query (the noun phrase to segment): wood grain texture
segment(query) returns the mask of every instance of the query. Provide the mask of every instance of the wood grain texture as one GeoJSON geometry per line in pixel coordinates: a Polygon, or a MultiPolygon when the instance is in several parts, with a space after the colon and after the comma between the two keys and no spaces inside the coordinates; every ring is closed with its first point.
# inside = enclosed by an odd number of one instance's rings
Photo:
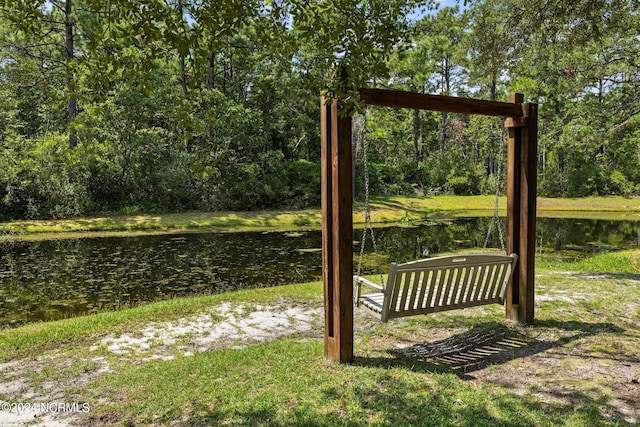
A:
{"type": "Polygon", "coordinates": [[[522,117],[524,114],[520,105],[512,103],[437,95],[424,94],[405,91],[382,89],[376,89],[360,88],[358,92],[362,101],[369,105],[402,108],[417,109],[467,114],[474,114],[515,118],[522,117]]]}

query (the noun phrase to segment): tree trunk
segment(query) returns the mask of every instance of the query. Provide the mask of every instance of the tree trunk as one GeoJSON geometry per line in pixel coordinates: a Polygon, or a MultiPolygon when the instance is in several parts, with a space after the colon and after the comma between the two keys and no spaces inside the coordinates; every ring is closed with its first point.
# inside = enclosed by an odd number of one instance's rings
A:
{"type": "Polygon", "coordinates": [[[493,76],[491,83],[490,90],[490,100],[492,101],[496,101],[497,95],[497,80],[496,76],[493,76]]]}
{"type": "Polygon", "coordinates": [[[215,61],[216,53],[212,51],[208,59],[208,66],[207,85],[207,89],[211,90],[215,88],[215,61]]]}
{"type": "Polygon", "coordinates": [[[179,82],[182,89],[183,94],[184,98],[188,98],[188,79],[186,63],[185,57],[182,55],[180,55],[180,75],[179,82]]]}
{"type": "MultiPolygon", "coordinates": [[[[66,82],[68,94],[68,103],[67,126],[71,125],[77,114],[77,101],[73,66],[72,62],[74,58],[74,35],[73,31],[74,23],[72,19],[72,0],[67,0],[65,6],[65,49],[66,71],[66,82]]],[[[76,133],[73,129],[69,135],[69,147],[74,148],[77,144],[77,137],[76,133]]]]}
{"type": "Polygon", "coordinates": [[[414,159],[417,163],[422,160],[422,156],[421,143],[423,139],[421,121],[421,113],[419,109],[413,110],[414,120],[414,133],[413,137],[414,147],[414,159]]]}
{"type": "MultiPolygon", "coordinates": [[[[182,49],[179,49],[180,63],[180,79],[179,79],[183,94],[186,99],[188,96],[188,75],[186,63],[186,56],[182,53],[182,49]]],[[[182,0],[178,0],[177,5],[178,18],[182,24],[182,34],[186,39],[186,29],[184,25],[183,14],[184,16],[184,9],[183,5],[182,0]]]]}
{"type": "Polygon", "coordinates": [[[442,159],[444,155],[445,144],[446,138],[446,127],[448,119],[448,112],[441,112],[441,120],[440,133],[438,138],[439,154],[439,159],[442,159]]]}
{"type": "MultiPolygon", "coordinates": [[[[451,88],[451,65],[448,57],[444,57],[441,69],[442,76],[441,85],[442,96],[443,95],[449,96],[451,88]]],[[[444,111],[441,114],[441,120],[440,133],[438,138],[439,154],[439,159],[442,159],[444,155],[446,136],[446,127],[448,119],[448,113],[444,111]]]]}

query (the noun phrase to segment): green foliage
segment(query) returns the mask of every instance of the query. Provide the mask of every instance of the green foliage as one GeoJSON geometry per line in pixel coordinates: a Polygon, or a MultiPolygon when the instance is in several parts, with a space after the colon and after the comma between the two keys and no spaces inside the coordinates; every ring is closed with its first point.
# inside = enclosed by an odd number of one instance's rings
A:
{"type": "MultiPolygon", "coordinates": [[[[217,1],[116,1],[74,0],[71,12],[65,7],[72,2],[22,2],[0,1],[0,141],[3,145],[1,182],[2,216],[14,218],[71,216],[94,211],[163,211],[294,208],[318,205],[320,152],[318,95],[322,90],[346,97],[345,102],[361,112],[355,87],[386,86],[415,91],[505,100],[508,91],[521,91],[539,106],[539,194],[547,196],[640,195],[640,84],[637,60],[640,49],[637,3],[626,0],[532,3],[519,0],[481,0],[464,2],[465,9],[445,8],[431,13],[435,2],[411,0],[217,1]],[[60,143],[65,137],[80,145],[68,154],[60,143]],[[66,30],[73,29],[73,50],[69,53],[66,30]],[[413,13],[419,6],[429,13],[413,13]]],[[[502,120],[430,112],[372,108],[366,112],[372,194],[494,194],[497,182],[504,188],[505,163],[499,164],[499,150],[505,139],[502,120]]],[[[356,141],[356,197],[363,197],[362,139],[356,141]]]]}
{"type": "Polygon", "coordinates": [[[350,104],[356,103],[357,94],[352,89],[364,86],[374,79],[387,78],[389,71],[387,62],[393,50],[400,44],[406,43],[411,30],[407,17],[416,6],[432,7],[433,1],[399,0],[372,0],[355,2],[350,0],[322,0],[308,1],[292,0],[290,10],[293,30],[291,42],[295,42],[293,46],[304,45],[308,52],[325,65],[313,77],[322,83],[320,87],[344,98],[350,104]]]}
{"type": "Polygon", "coordinates": [[[455,195],[470,195],[478,193],[480,178],[474,173],[475,171],[469,169],[461,170],[453,169],[447,177],[447,181],[445,187],[447,190],[455,195]]]}
{"type": "Polygon", "coordinates": [[[307,206],[320,206],[320,179],[321,171],[319,163],[314,163],[304,160],[298,160],[298,161],[286,163],[287,181],[289,185],[288,191],[282,201],[286,201],[289,208],[301,208],[307,206]]]}
{"type": "Polygon", "coordinates": [[[17,137],[8,139],[0,157],[2,200],[0,213],[5,217],[14,218],[25,218],[48,217],[56,218],[80,215],[93,208],[86,186],[88,174],[82,150],[68,150],[68,141],[64,135],[51,135],[39,141],[30,140],[17,137]]]}

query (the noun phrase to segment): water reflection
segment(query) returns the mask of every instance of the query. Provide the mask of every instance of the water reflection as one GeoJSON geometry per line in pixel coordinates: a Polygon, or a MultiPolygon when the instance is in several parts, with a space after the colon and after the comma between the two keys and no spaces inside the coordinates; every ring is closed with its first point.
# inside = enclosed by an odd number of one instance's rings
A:
{"type": "Polygon", "coordinates": [[[4,249],[1,256],[2,266],[0,273],[0,324],[54,319],[135,305],[143,302],[188,295],[216,293],[242,288],[264,287],[316,279],[320,277],[319,255],[316,249],[321,245],[318,233],[207,233],[196,234],[55,240],[36,242],[18,242],[4,249]]]}
{"type": "MultiPolygon", "coordinates": [[[[321,236],[319,231],[288,233],[209,233],[53,240],[34,242],[13,242],[0,248],[0,326],[5,327],[40,320],[49,320],[136,305],[144,302],[188,295],[217,293],[242,288],[256,288],[321,279],[321,236]]],[[[427,250],[431,255],[482,247],[489,218],[478,218],[422,225],[418,227],[393,227],[375,230],[383,270],[390,260],[401,262],[419,257],[427,250]]],[[[538,251],[568,258],[614,249],[637,247],[640,243],[637,222],[552,219],[539,219],[537,238],[538,251]]],[[[373,273],[377,270],[370,243],[367,248],[362,270],[366,273],[373,273]]],[[[356,242],[360,239],[361,231],[354,232],[356,242]]],[[[356,243],[354,253],[357,262],[359,247],[356,243]]],[[[499,242],[494,241],[493,246],[500,247],[499,242]]]]}

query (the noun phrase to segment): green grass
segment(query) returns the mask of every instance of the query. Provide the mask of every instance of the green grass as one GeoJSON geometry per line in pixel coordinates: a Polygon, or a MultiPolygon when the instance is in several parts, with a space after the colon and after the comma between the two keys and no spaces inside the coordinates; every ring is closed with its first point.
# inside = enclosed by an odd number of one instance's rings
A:
{"type": "Polygon", "coordinates": [[[624,274],[624,273],[635,274],[640,274],[640,253],[636,250],[623,251],[607,253],[573,262],[555,262],[547,260],[543,257],[541,261],[538,265],[544,268],[552,268],[558,270],[564,270],[584,272],[624,274]]]}
{"type": "MultiPolygon", "coordinates": [[[[430,218],[438,219],[443,218],[469,217],[492,216],[495,202],[495,196],[453,196],[411,197],[393,196],[395,197],[375,198],[372,202],[372,217],[374,222],[384,223],[395,222],[408,222],[430,218]]],[[[640,219],[640,198],[608,197],[596,197],[571,199],[563,198],[546,198],[538,197],[537,202],[537,213],[538,217],[563,218],[602,219],[640,219]]],[[[354,222],[364,222],[363,208],[362,204],[356,204],[354,211],[354,222]]],[[[502,215],[506,214],[507,198],[502,196],[499,201],[499,209],[502,215]]]]}
{"type": "Polygon", "coordinates": [[[550,425],[578,421],[575,425],[583,425],[579,418],[594,419],[579,408],[547,414],[535,403],[506,392],[465,383],[452,374],[430,374],[403,364],[389,367],[364,358],[358,360],[352,365],[331,365],[323,360],[321,344],[283,341],[243,349],[200,354],[167,363],[152,362],[141,368],[129,370],[100,382],[94,390],[96,396],[128,390],[119,396],[125,403],[105,408],[93,417],[111,417],[115,411],[126,416],[117,419],[127,425],[164,425],[180,419],[180,425],[242,425],[341,426],[438,426],[457,425],[490,426],[500,425],[535,426],[540,420],[550,425]]]}
{"type": "MultiPolygon", "coordinates": [[[[283,230],[320,228],[321,214],[319,208],[295,211],[215,212],[195,212],[155,215],[117,215],[59,220],[39,221],[33,220],[13,221],[0,224],[0,232],[36,235],[56,233],[58,238],[66,233],[89,233],[96,236],[106,233],[166,232],[210,228],[223,231],[272,229],[283,230]]],[[[374,199],[372,203],[372,218],[375,223],[406,223],[428,219],[486,216],[493,212],[494,196],[456,196],[410,197],[395,196],[374,199]]],[[[577,199],[538,199],[538,215],[544,217],[566,217],[592,219],[640,219],[640,198],[601,197],[577,199]]],[[[354,207],[354,224],[364,223],[363,203],[356,203],[354,207]]],[[[500,199],[500,208],[503,215],[506,209],[506,197],[500,199]]]]}
{"type": "Polygon", "coordinates": [[[13,221],[0,224],[0,230],[6,233],[35,234],[54,233],[58,234],[71,233],[89,233],[93,236],[99,236],[105,233],[123,232],[132,233],[166,232],[175,230],[180,231],[207,228],[213,228],[224,231],[231,231],[239,229],[259,230],[264,229],[289,229],[302,226],[315,226],[321,223],[320,211],[316,210],[302,210],[293,212],[285,211],[229,212],[198,212],[176,213],[157,215],[117,215],[70,219],[54,220],[31,220],[13,221]]]}
{"type": "MultiPolygon", "coordinates": [[[[191,357],[174,351],[172,360],[149,359],[154,351],[118,356],[94,344],[106,335],[135,334],[151,322],[166,322],[197,315],[224,302],[252,307],[282,302],[322,306],[322,284],[316,283],[235,292],[216,296],[177,299],[110,313],[26,326],[0,332],[0,358],[35,365],[21,374],[34,390],[45,393],[53,383],[60,400],[88,402],[92,409],[81,422],[90,425],[153,426],[157,425],[392,426],[627,426],[628,407],[640,407],[633,375],[640,372],[637,350],[640,345],[640,273],[637,267],[640,250],[606,254],[570,264],[541,259],[537,269],[536,294],[542,297],[536,305],[536,326],[526,327],[503,320],[503,309],[498,306],[420,316],[383,324],[358,309],[355,316],[356,342],[354,363],[341,365],[324,360],[321,330],[242,348],[225,348],[194,353],[191,357]],[[473,340],[481,343],[465,351],[473,340]],[[97,372],[107,362],[109,371],[97,372]],[[444,351],[434,357],[433,349],[444,351]]],[[[16,401],[16,396],[0,390],[0,399],[16,401]]],[[[14,374],[0,370],[0,383],[14,374]]]]}

